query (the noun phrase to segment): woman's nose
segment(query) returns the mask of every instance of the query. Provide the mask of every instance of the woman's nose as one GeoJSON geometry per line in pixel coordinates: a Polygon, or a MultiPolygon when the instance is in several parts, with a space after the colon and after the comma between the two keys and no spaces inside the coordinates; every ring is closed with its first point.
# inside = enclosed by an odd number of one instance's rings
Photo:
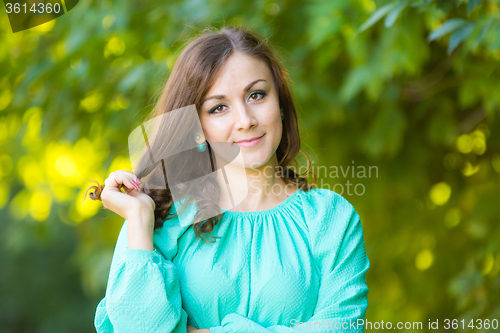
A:
{"type": "Polygon", "coordinates": [[[237,112],[236,113],[236,126],[239,128],[245,128],[243,129],[249,128],[256,123],[256,121],[252,112],[249,108],[243,107],[239,107],[237,112]]]}

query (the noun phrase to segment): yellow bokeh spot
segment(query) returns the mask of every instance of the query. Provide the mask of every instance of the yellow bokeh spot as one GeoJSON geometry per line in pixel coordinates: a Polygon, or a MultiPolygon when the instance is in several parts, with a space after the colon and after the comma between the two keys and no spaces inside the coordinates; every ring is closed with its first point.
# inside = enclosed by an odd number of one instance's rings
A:
{"type": "Polygon", "coordinates": [[[109,103],[109,107],[113,110],[117,110],[126,109],[128,108],[130,103],[129,99],[128,99],[122,95],[118,95],[113,102],[109,103]]]}
{"type": "MultiPolygon", "coordinates": [[[[50,142],[46,144],[45,155],[44,157],[45,169],[47,171],[48,183],[53,184],[60,183],[62,174],[58,170],[56,166],[56,162],[59,157],[63,155],[71,155],[71,144],[68,142],[62,141],[64,142],[50,142]]],[[[63,159],[61,167],[59,166],[64,174],[67,174],[63,167],[65,163],[63,159]]],[[[69,179],[63,179],[63,182],[67,182],[69,179]]]]}
{"type": "Polygon", "coordinates": [[[486,136],[482,129],[476,129],[472,134],[472,149],[476,155],[481,155],[485,152],[486,148],[486,136]]]}
{"type": "Polygon", "coordinates": [[[486,147],[485,140],[481,138],[477,137],[473,139],[473,150],[475,154],[480,155],[484,154],[485,150],[486,152],[486,147]]]}
{"type": "Polygon", "coordinates": [[[26,188],[32,188],[36,185],[44,181],[44,177],[41,165],[32,155],[27,156],[23,156],[18,160],[17,169],[21,179],[22,179],[26,188]]]}
{"type": "Polygon", "coordinates": [[[469,161],[466,161],[466,162],[463,169],[462,168],[462,173],[466,176],[470,176],[478,172],[480,167],[480,165],[473,166],[469,161]]]}
{"type": "Polygon", "coordinates": [[[470,153],[473,147],[473,141],[470,135],[466,134],[462,134],[457,140],[456,146],[457,146],[458,151],[464,154],[470,153]]]}
{"type": "Polygon", "coordinates": [[[115,36],[111,38],[110,39],[106,45],[104,55],[107,59],[110,55],[114,55],[118,56],[123,54],[126,48],[125,42],[121,39],[115,36]]]}
{"type": "Polygon", "coordinates": [[[430,197],[433,203],[437,205],[443,205],[449,200],[451,193],[451,187],[445,182],[441,182],[436,184],[431,188],[430,193],[430,197]]]}
{"type": "Polygon", "coordinates": [[[489,274],[492,270],[494,266],[495,261],[493,256],[490,252],[490,254],[488,254],[484,260],[481,271],[482,276],[483,275],[485,275],[489,274]]]}
{"type": "Polygon", "coordinates": [[[57,60],[63,59],[67,52],[66,50],[64,41],[59,41],[54,47],[52,51],[53,54],[57,60]]]}
{"type": "Polygon", "coordinates": [[[113,161],[108,171],[108,174],[115,171],[120,170],[124,170],[132,172],[131,163],[129,158],[127,157],[121,156],[117,156],[113,161]]]}
{"type": "Polygon", "coordinates": [[[95,215],[99,210],[102,206],[101,202],[89,199],[88,196],[84,198],[84,196],[86,189],[85,191],[81,191],[76,198],[76,203],[75,207],[78,214],[80,218],[75,221],[79,222],[83,220],[83,219],[87,219],[95,215]]]}
{"type": "Polygon", "coordinates": [[[115,17],[112,15],[106,15],[103,20],[102,23],[103,28],[107,30],[115,21],[115,17]]]}
{"type": "Polygon", "coordinates": [[[49,191],[42,188],[37,188],[32,194],[29,201],[29,212],[33,219],[38,221],[42,221],[46,220],[50,213],[52,202],[52,197],[49,191]]]}
{"type": "Polygon", "coordinates": [[[86,110],[86,111],[91,113],[96,111],[102,106],[103,100],[103,96],[101,93],[97,92],[91,92],[83,99],[80,102],[81,107],[86,110]]]}
{"type": "Polygon", "coordinates": [[[427,249],[423,249],[425,250],[420,251],[416,257],[415,262],[415,266],[420,270],[425,270],[429,268],[432,264],[434,259],[433,255],[431,251],[427,249]]]}
{"type": "Polygon", "coordinates": [[[109,145],[108,141],[102,138],[96,138],[93,143],[92,141],[85,137],[81,137],[75,144],[73,148],[73,153],[72,155],[77,165],[79,171],[81,171],[82,175],[87,175],[89,171],[93,171],[96,165],[98,165],[106,158],[109,153],[109,145]]]}
{"type": "Polygon", "coordinates": [[[464,134],[460,136],[457,140],[456,145],[458,151],[464,154],[470,153],[472,151],[478,155],[482,155],[486,150],[486,135],[484,131],[489,129],[485,128],[479,129],[479,128],[470,134],[464,134]]]}
{"type": "Polygon", "coordinates": [[[55,164],[56,171],[62,176],[65,177],[72,177],[76,174],[77,170],[77,166],[73,158],[69,155],[61,155],[56,159],[55,164]]]}
{"type": "Polygon", "coordinates": [[[450,228],[452,228],[459,224],[459,223],[461,219],[461,214],[460,209],[459,209],[455,207],[448,210],[444,218],[445,225],[450,228]]]}
{"type": "Polygon", "coordinates": [[[0,111],[3,110],[11,103],[12,99],[12,93],[9,88],[4,90],[0,91],[0,111]]]}
{"type": "Polygon", "coordinates": [[[376,8],[375,2],[372,0],[361,0],[361,3],[366,11],[371,12],[373,12],[376,8]]]}
{"type": "Polygon", "coordinates": [[[47,22],[36,26],[29,30],[40,34],[44,34],[50,31],[54,27],[56,19],[53,19],[47,22]]]}
{"type": "Polygon", "coordinates": [[[58,201],[66,200],[68,195],[68,191],[71,191],[71,196],[74,197],[73,188],[75,187],[79,188],[88,185],[89,173],[95,172],[96,165],[101,165],[103,161],[109,154],[109,143],[104,138],[96,138],[93,142],[85,137],[81,137],[74,145],[65,141],[48,143],[43,160],[47,173],[48,181],[51,185],[54,192],[60,192],[56,189],[60,186],[61,193],[56,195],[58,201]]]}
{"type": "Polygon", "coordinates": [[[37,115],[41,115],[42,111],[42,109],[38,107],[32,107],[28,109],[27,109],[23,115],[22,122],[24,123],[28,121],[33,116],[37,115]]]}
{"type": "Polygon", "coordinates": [[[480,129],[476,129],[472,134],[473,137],[481,138],[483,140],[487,139],[486,138],[485,133],[480,129]]]}

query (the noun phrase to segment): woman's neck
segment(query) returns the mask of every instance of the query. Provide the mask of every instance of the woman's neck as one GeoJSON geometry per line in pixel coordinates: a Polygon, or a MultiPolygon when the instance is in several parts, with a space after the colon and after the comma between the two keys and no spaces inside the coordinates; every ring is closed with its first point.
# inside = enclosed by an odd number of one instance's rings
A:
{"type": "Polygon", "coordinates": [[[278,172],[276,154],[265,164],[258,168],[239,168],[231,164],[226,165],[224,168],[217,170],[217,178],[221,191],[220,201],[219,201],[221,209],[228,210],[245,212],[266,210],[276,206],[297,190],[293,185],[287,185],[278,172]]]}

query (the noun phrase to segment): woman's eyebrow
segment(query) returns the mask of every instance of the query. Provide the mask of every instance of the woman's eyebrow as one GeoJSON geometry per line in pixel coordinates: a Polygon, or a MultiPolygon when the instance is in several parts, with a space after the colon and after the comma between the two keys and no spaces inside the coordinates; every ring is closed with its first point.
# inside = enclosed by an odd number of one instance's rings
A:
{"type": "MultiPolygon", "coordinates": [[[[227,97],[223,95],[214,95],[204,99],[202,103],[202,104],[206,102],[207,100],[214,99],[224,99],[227,97]]],[[[268,82],[264,79],[257,79],[245,87],[244,92],[246,92],[250,90],[253,85],[260,81],[263,81],[268,82]]]]}

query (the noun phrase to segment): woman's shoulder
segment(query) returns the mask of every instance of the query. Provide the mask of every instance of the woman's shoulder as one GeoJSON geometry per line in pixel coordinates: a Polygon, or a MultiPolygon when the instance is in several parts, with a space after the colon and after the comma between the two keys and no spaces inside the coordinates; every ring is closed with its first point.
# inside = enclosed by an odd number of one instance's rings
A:
{"type": "Polygon", "coordinates": [[[325,223],[330,223],[341,224],[344,222],[348,222],[352,217],[358,215],[353,205],[344,197],[340,194],[329,189],[319,188],[315,188],[302,193],[303,201],[304,213],[309,226],[325,225],[325,223]]]}
{"type": "Polygon", "coordinates": [[[347,210],[354,210],[353,205],[344,197],[340,194],[336,192],[329,189],[319,188],[314,188],[308,191],[303,191],[303,196],[310,209],[314,210],[325,211],[340,210],[338,209],[347,210]]]}

